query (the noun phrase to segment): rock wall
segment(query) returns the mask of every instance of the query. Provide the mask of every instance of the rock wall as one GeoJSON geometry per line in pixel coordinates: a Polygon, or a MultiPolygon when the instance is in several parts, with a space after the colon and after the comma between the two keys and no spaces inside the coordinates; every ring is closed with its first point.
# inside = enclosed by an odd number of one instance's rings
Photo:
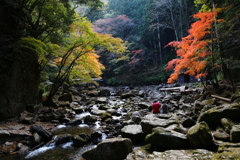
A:
{"type": "Polygon", "coordinates": [[[0,120],[9,118],[20,115],[25,109],[26,105],[31,104],[35,104],[39,103],[38,92],[39,79],[39,75],[38,58],[36,54],[32,53],[17,53],[11,52],[13,53],[5,53],[7,54],[13,55],[11,60],[5,69],[0,68],[0,120]]]}
{"type": "Polygon", "coordinates": [[[27,18],[29,15],[23,9],[22,4],[23,2],[17,1],[1,0],[0,3],[1,8],[0,13],[0,78],[0,120],[6,119],[12,117],[19,115],[25,108],[27,104],[34,104],[38,103],[39,66],[38,65],[38,55],[28,51],[24,50],[19,46],[18,42],[21,37],[25,37],[30,35],[28,32],[26,24],[27,18]]]}

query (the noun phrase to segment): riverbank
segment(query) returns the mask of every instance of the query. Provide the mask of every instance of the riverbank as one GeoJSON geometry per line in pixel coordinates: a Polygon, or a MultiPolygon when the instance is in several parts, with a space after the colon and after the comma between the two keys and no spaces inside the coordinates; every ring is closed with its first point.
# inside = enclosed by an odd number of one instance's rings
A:
{"type": "MultiPolygon", "coordinates": [[[[235,157],[239,156],[240,145],[237,137],[239,132],[238,128],[240,109],[238,99],[232,102],[228,102],[204,95],[195,88],[188,88],[188,91],[183,94],[178,91],[170,92],[162,92],[159,86],[149,86],[129,88],[130,87],[104,87],[96,88],[92,86],[76,86],[69,89],[67,93],[63,95],[57,95],[54,100],[54,106],[29,106],[28,111],[20,116],[0,123],[1,131],[0,135],[1,145],[1,154],[0,158],[9,159],[19,158],[30,159],[44,159],[60,160],[62,156],[66,159],[76,160],[89,153],[100,153],[107,156],[110,153],[114,153],[114,147],[109,147],[112,149],[106,150],[106,146],[110,146],[116,143],[123,143],[126,150],[121,156],[125,156],[127,160],[139,159],[158,159],[171,158],[202,159],[208,159],[221,158],[221,156],[235,157]],[[167,101],[170,109],[169,114],[151,114],[150,109],[153,100],[167,101]],[[52,136],[51,141],[37,138],[42,133],[38,131],[30,132],[32,126],[41,126],[46,133],[52,136]],[[30,142],[35,144],[30,146],[30,142]],[[127,139],[131,140],[130,144],[127,139]],[[105,148],[101,148],[104,144],[105,148]]],[[[94,157],[89,158],[88,159],[94,159],[94,157]]]]}

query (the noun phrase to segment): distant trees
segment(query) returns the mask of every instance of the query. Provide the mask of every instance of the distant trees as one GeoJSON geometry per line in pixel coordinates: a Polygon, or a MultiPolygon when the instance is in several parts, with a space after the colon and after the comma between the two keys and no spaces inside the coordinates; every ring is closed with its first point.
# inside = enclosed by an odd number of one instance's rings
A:
{"type": "Polygon", "coordinates": [[[99,33],[111,34],[115,37],[119,37],[126,41],[131,41],[131,33],[136,25],[137,24],[134,24],[133,20],[128,17],[125,15],[119,15],[119,16],[111,18],[101,19],[99,19],[93,22],[93,26],[95,31],[99,33]]]}

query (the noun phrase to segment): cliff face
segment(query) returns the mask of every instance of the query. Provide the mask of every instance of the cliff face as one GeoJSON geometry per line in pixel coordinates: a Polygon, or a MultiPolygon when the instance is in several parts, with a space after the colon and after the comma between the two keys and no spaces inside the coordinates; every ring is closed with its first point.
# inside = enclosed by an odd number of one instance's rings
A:
{"type": "Polygon", "coordinates": [[[0,3],[1,8],[0,13],[0,120],[10,118],[19,115],[25,109],[26,105],[30,104],[34,104],[38,103],[38,89],[39,79],[38,54],[25,50],[18,45],[18,42],[21,37],[29,36],[26,31],[25,21],[26,17],[23,10],[22,11],[21,1],[17,1],[1,0],[0,3]]]}
{"type": "Polygon", "coordinates": [[[25,110],[26,105],[31,104],[35,104],[39,103],[38,93],[39,77],[39,71],[38,66],[37,55],[31,53],[24,53],[20,54],[15,52],[14,58],[5,70],[0,70],[0,120],[9,118],[20,115],[21,112],[25,110]]]}

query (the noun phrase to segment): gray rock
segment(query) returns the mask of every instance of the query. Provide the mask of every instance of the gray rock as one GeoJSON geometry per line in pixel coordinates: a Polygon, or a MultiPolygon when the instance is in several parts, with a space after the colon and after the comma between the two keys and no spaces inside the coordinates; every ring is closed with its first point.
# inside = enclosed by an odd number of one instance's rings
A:
{"type": "Polygon", "coordinates": [[[150,107],[149,106],[153,105],[151,103],[143,102],[142,102],[137,105],[142,109],[146,109],[150,107]]]}
{"type": "Polygon", "coordinates": [[[99,132],[95,132],[91,134],[91,137],[93,144],[97,144],[102,141],[102,133],[99,132]]]}
{"type": "Polygon", "coordinates": [[[132,121],[136,124],[140,124],[142,119],[140,117],[136,116],[134,116],[133,118],[132,116],[132,121]]]}
{"type": "Polygon", "coordinates": [[[20,117],[19,120],[20,123],[33,124],[36,122],[36,115],[32,113],[30,113],[26,111],[25,111],[23,112],[22,112],[20,117]]]}
{"type": "Polygon", "coordinates": [[[99,96],[110,96],[110,90],[106,89],[101,89],[99,92],[99,96]]]}
{"type": "Polygon", "coordinates": [[[31,126],[30,131],[32,134],[37,133],[40,137],[41,135],[42,141],[47,142],[51,140],[52,138],[52,134],[46,130],[42,127],[37,125],[33,125],[35,126],[31,126]]]}
{"type": "Polygon", "coordinates": [[[209,110],[205,112],[200,115],[197,121],[199,122],[204,121],[207,123],[210,128],[216,128],[217,126],[221,126],[221,119],[224,118],[239,119],[240,111],[240,104],[229,104],[231,105],[227,105],[214,108],[210,109],[209,110]]]}
{"type": "Polygon", "coordinates": [[[185,95],[183,96],[182,97],[179,101],[181,103],[194,103],[194,99],[193,99],[188,96],[185,95]]]}
{"type": "Polygon", "coordinates": [[[77,135],[78,136],[73,136],[71,140],[73,141],[73,145],[76,147],[80,147],[85,145],[87,142],[88,141],[81,136],[77,135]]]}
{"type": "Polygon", "coordinates": [[[102,121],[104,121],[109,118],[112,118],[112,115],[109,113],[108,112],[101,114],[101,116],[100,117],[102,121]]]}
{"type": "Polygon", "coordinates": [[[209,128],[206,122],[200,122],[189,129],[187,134],[191,145],[194,148],[204,149],[208,149],[212,147],[213,147],[213,137],[209,128]]]}
{"type": "Polygon", "coordinates": [[[98,91],[96,90],[91,90],[93,91],[88,91],[87,94],[87,96],[93,97],[97,97],[98,95],[98,91]]]}
{"type": "Polygon", "coordinates": [[[64,135],[68,134],[73,135],[79,135],[83,133],[89,134],[93,133],[93,129],[86,125],[87,126],[80,126],[82,127],[78,126],[58,126],[51,129],[51,133],[54,135],[64,135]]]}
{"type": "Polygon", "coordinates": [[[229,142],[230,140],[230,135],[228,133],[224,132],[216,131],[218,132],[214,132],[213,135],[215,140],[220,140],[225,142],[229,142]]]}
{"type": "Polygon", "coordinates": [[[76,120],[66,123],[66,125],[77,125],[82,124],[82,120],[76,120]]]}
{"type": "Polygon", "coordinates": [[[72,108],[75,113],[78,114],[83,113],[84,112],[84,108],[82,107],[74,107],[72,108]]]}
{"type": "Polygon", "coordinates": [[[194,102],[194,109],[195,113],[197,113],[201,111],[203,109],[204,105],[203,103],[197,100],[194,102]]]}
{"type": "Polygon", "coordinates": [[[144,112],[142,111],[134,111],[131,115],[131,120],[136,124],[140,124],[141,121],[144,114],[144,112]]]}
{"type": "Polygon", "coordinates": [[[159,127],[155,128],[154,128],[152,133],[147,135],[145,139],[146,141],[146,142],[157,145],[165,149],[175,149],[188,148],[189,146],[189,142],[186,136],[186,135],[170,130],[167,130],[163,128],[159,127]]]}
{"type": "Polygon", "coordinates": [[[10,130],[6,128],[0,128],[0,144],[2,144],[8,141],[19,141],[23,140],[27,137],[31,136],[31,133],[27,131],[23,130],[22,131],[20,127],[19,129],[17,128],[13,130],[11,128],[10,130]]]}
{"type": "Polygon", "coordinates": [[[81,102],[82,98],[79,96],[73,96],[73,100],[72,98],[73,102],[77,102],[77,103],[81,102]]]}
{"type": "Polygon", "coordinates": [[[218,148],[217,152],[213,154],[212,160],[238,160],[240,156],[240,143],[228,143],[224,142],[226,143],[221,143],[218,148]]]}
{"type": "Polygon", "coordinates": [[[107,139],[98,144],[96,148],[86,151],[82,154],[82,157],[88,160],[122,160],[126,158],[128,154],[132,151],[132,143],[130,139],[126,138],[113,138],[111,139],[107,139]]]}
{"type": "Polygon", "coordinates": [[[231,130],[230,133],[230,141],[236,143],[240,142],[240,125],[234,125],[231,130]]]}
{"type": "Polygon", "coordinates": [[[133,97],[137,96],[136,95],[132,93],[124,93],[122,94],[121,94],[120,98],[123,99],[127,99],[133,97]]]}
{"type": "Polygon", "coordinates": [[[191,110],[193,110],[193,106],[189,104],[183,104],[178,107],[185,112],[187,112],[191,110]]]}
{"type": "Polygon", "coordinates": [[[97,117],[88,115],[88,117],[87,115],[84,119],[84,123],[86,124],[90,124],[93,123],[97,121],[97,117]]]}
{"type": "Polygon", "coordinates": [[[70,107],[73,108],[74,108],[79,106],[78,102],[74,102],[74,101],[70,103],[70,107]]]}
{"type": "Polygon", "coordinates": [[[97,115],[101,115],[102,114],[107,112],[105,110],[101,110],[97,108],[93,107],[91,111],[91,114],[97,115]]]}
{"type": "Polygon", "coordinates": [[[108,101],[106,97],[98,97],[96,101],[94,102],[97,104],[107,103],[108,101]]]}
{"type": "Polygon", "coordinates": [[[42,142],[42,138],[41,135],[40,137],[38,133],[34,133],[33,136],[36,143],[39,144],[42,142]]]}
{"type": "Polygon", "coordinates": [[[58,146],[71,141],[72,137],[72,135],[68,134],[64,135],[58,135],[55,139],[55,145],[58,146]]]}
{"type": "Polygon", "coordinates": [[[177,124],[177,121],[173,119],[161,119],[156,116],[159,116],[154,114],[151,114],[147,115],[142,119],[141,124],[143,132],[146,134],[152,133],[152,129],[156,127],[166,127],[172,124],[177,124]]]}
{"type": "Polygon", "coordinates": [[[106,110],[108,111],[107,112],[113,115],[116,115],[117,114],[117,110],[115,109],[110,108],[106,110]]]}
{"type": "Polygon", "coordinates": [[[197,160],[210,160],[212,158],[213,154],[212,152],[207,150],[201,149],[197,149],[195,150],[168,150],[164,152],[158,152],[154,151],[153,154],[150,155],[150,158],[151,156],[153,160],[197,160]]]}
{"type": "Polygon", "coordinates": [[[124,126],[121,130],[121,133],[122,137],[127,138],[129,138],[133,141],[131,142],[137,143],[144,142],[145,140],[145,134],[143,133],[141,125],[126,125],[128,126],[124,126]]]}
{"type": "Polygon", "coordinates": [[[222,117],[221,122],[224,128],[227,133],[230,133],[231,130],[234,125],[233,121],[231,119],[227,118],[223,118],[222,117]]]}
{"type": "Polygon", "coordinates": [[[212,99],[203,100],[202,103],[204,105],[212,105],[216,102],[215,101],[212,97],[212,99]]]}

